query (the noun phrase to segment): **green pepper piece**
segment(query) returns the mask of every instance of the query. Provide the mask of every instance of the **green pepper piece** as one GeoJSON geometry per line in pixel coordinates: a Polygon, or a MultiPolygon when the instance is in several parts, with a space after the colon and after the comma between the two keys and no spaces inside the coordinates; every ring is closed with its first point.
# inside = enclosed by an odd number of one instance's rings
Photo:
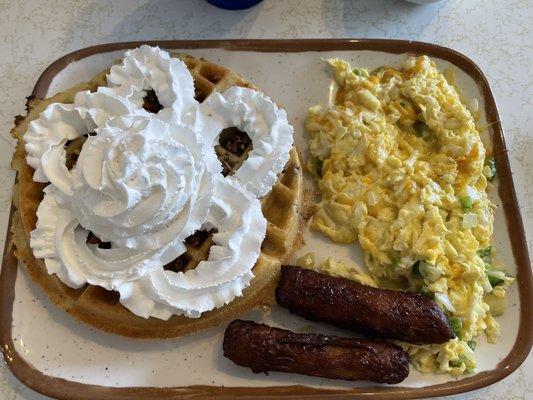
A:
{"type": "Polygon", "coordinates": [[[457,359],[453,360],[452,359],[449,363],[450,366],[455,367],[460,367],[463,363],[468,370],[469,359],[463,354],[460,354],[457,359]]]}
{"type": "Polygon", "coordinates": [[[452,317],[448,320],[452,330],[456,337],[460,338],[462,335],[463,326],[462,319],[459,317],[452,317]]]}
{"type": "Polygon", "coordinates": [[[488,246],[488,247],[483,249],[479,249],[477,252],[478,256],[483,259],[486,258],[490,257],[492,253],[492,246],[488,246]]]}
{"type": "Polygon", "coordinates": [[[461,367],[462,363],[463,362],[459,359],[454,359],[456,360],[450,360],[449,362],[449,366],[454,367],[454,368],[461,367]]]}
{"type": "Polygon", "coordinates": [[[413,277],[418,279],[422,279],[422,276],[420,272],[420,262],[418,259],[412,266],[411,272],[413,277]]]}
{"type": "Polygon", "coordinates": [[[471,374],[475,372],[475,367],[467,367],[464,372],[466,374],[471,374]]]}
{"type": "Polygon", "coordinates": [[[474,351],[475,350],[477,346],[477,342],[476,341],[472,339],[467,341],[467,345],[474,351]]]}
{"type": "Polygon", "coordinates": [[[352,71],[355,75],[363,77],[367,75],[365,73],[362,69],[358,68],[354,68],[353,70],[352,68],[352,71]]]}
{"type": "Polygon", "coordinates": [[[469,374],[475,372],[475,367],[473,366],[471,361],[463,354],[460,354],[458,358],[453,360],[449,361],[449,366],[456,368],[460,367],[464,364],[465,368],[464,373],[469,374]]]}
{"type": "Polygon", "coordinates": [[[504,279],[497,277],[493,275],[489,272],[487,274],[489,282],[493,288],[504,283],[504,279]]]}
{"type": "Polygon", "coordinates": [[[460,197],[460,201],[463,211],[471,211],[472,207],[472,201],[471,197],[467,195],[468,196],[464,196],[460,197]]]}

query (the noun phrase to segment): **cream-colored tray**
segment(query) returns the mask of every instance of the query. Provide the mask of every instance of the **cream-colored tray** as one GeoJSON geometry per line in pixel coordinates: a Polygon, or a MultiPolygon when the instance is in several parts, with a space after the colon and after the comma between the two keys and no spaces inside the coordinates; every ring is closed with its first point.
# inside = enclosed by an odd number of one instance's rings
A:
{"type": "MultiPolygon", "coordinates": [[[[482,123],[490,126],[488,134],[494,146],[499,172],[498,186],[489,195],[498,206],[495,223],[495,246],[512,273],[517,273],[517,282],[509,291],[509,309],[499,320],[502,326],[502,338],[496,346],[482,343],[478,346],[479,373],[459,380],[446,375],[422,375],[413,370],[405,382],[393,386],[332,380],[280,373],[256,375],[222,357],[221,341],[225,325],[186,338],[158,341],[128,339],[96,331],[76,322],[52,304],[16,264],[8,238],[0,280],[1,344],[7,364],[18,378],[33,389],[53,397],[75,399],[178,398],[185,394],[193,398],[211,397],[298,398],[341,396],[347,398],[370,395],[376,398],[410,398],[444,395],[472,390],[495,382],[515,370],[527,355],[532,343],[531,318],[526,318],[525,306],[532,304],[533,289],[528,254],[495,103],[483,74],[470,60],[452,50],[425,43],[379,40],[315,40],[273,41],[185,41],[152,42],[166,49],[183,51],[197,57],[203,57],[232,69],[263,89],[277,102],[284,106],[295,129],[295,140],[302,157],[306,158],[307,147],[303,125],[309,105],[326,102],[331,78],[322,59],[333,56],[344,58],[359,66],[371,68],[383,65],[401,65],[408,53],[427,54],[434,57],[441,68],[455,67],[458,82],[467,97],[479,98],[482,112],[482,123]]],[[[124,43],[93,47],[70,54],[52,64],[36,83],[34,96],[47,97],[90,78],[110,65],[123,49],[135,47],[141,43],[124,43]]],[[[299,331],[331,333],[347,336],[351,333],[304,320],[276,307],[268,315],[256,310],[242,317],[299,331]]],[[[293,257],[313,249],[319,261],[328,256],[355,261],[364,266],[361,250],[356,246],[340,246],[319,235],[305,231],[306,244],[293,257]]]]}

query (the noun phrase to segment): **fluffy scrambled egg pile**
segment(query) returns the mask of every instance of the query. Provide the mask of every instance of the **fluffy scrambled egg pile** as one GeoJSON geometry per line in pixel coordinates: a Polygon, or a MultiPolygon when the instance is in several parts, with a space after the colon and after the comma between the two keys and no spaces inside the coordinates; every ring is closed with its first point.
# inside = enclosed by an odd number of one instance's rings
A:
{"type": "Polygon", "coordinates": [[[429,57],[408,58],[402,70],[383,67],[371,72],[364,69],[353,69],[345,60],[329,59],[338,88],[333,106],[311,106],[306,124],[312,157],[308,166],[316,176],[322,199],[312,220],[311,227],[322,232],[336,242],[347,243],[358,241],[363,248],[371,279],[381,285],[420,292],[434,299],[447,315],[457,338],[442,345],[405,345],[417,369],[423,372],[448,372],[456,375],[473,372],[475,368],[475,337],[484,332],[491,343],[499,336],[499,326],[493,316],[504,311],[506,290],[513,279],[503,273],[501,263],[496,262],[491,245],[494,206],[486,196],[487,183],[495,176],[494,160],[489,157],[477,131],[474,116],[463,103],[454,86],[449,83],[429,57]]]}

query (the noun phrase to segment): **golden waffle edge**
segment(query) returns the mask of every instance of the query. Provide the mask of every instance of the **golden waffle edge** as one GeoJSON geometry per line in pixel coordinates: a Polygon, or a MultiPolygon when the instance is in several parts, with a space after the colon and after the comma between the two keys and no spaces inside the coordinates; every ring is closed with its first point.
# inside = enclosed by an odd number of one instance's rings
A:
{"type": "MultiPolygon", "coordinates": [[[[302,195],[302,174],[299,158],[295,148],[291,149],[289,161],[269,194],[262,199],[262,211],[267,220],[267,233],[261,249],[261,254],[253,269],[255,277],[242,295],[225,306],[205,313],[199,318],[194,319],[181,316],[173,316],[167,321],[154,318],[144,319],[133,314],[118,302],[118,294],[96,286],[87,285],[80,289],[73,289],[65,285],[55,276],[47,273],[43,260],[35,258],[29,244],[29,235],[36,225],[36,212],[42,197],[42,190],[47,184],[33,182],[33,169],[26,164],[23,137],[30,121],[36,118],[51,102],[72,103],[77,92],[84,90],[95,91],[97,87],[105,85],[107,71],[103,71],[88,82],[77,85],[50,98],[44,99],[29,98],[27,104],[27,116],[15,118],[15,125],[11,133],[18,142],[11,166],[17,171],[17,181],[14,188],[13,201],[16,208],[11,228],[14,238],[17,258],[26,266],[30,276],[47,294],[54,303],[78,320],[101,330],[125,336],[140,338],[171,338],[190,334],[226,322],[255,307],[268,306],[273,303],[273,291],[279,276],[280,265],[288,258],[299,231],[299,214],[302,195]]],[[[256,87],[228,69],[205,60],[179,54],[193,75],[195,86],[195,95],[198,101],[203,101],[212,91],[223,91],[231,86],[256,87]]],[[[202,241],[188,245],[184,269],[193,268],[199,260],[207,258],[211,238],[209,234],[202,241]]],[[[239,160],[227,153],[235,170],[246,156],[246,151],[239,160]]],[[[221,156],[226,150],[217,145],[217,155],[221,156]]]]}

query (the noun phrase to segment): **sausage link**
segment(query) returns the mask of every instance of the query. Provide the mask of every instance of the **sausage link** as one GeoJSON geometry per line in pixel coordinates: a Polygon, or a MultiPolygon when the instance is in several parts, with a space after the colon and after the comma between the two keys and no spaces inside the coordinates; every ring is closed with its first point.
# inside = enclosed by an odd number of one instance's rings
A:
{"type": "Polygon", "coordinates": [[[398,346],[387,342],[329,336],[318,334],[301,334],[249,321],[235,320],[229,324],[225,332],[223,346],[224,355],[238,365],[251,368],[254,373],[277,371],[353,381],[360,380],[391,384],[403,381],[409,375],[409,355],[398,346]]]}
{"type": "Polygon", "coordinates": [[[443,343],[453,338],[454,334],[446,317],[435,301],[413,292],[388,290],[371,287],[345,278],[335,277],[295,266],[282,266],[282,276],[276,290],[276,299],[279,305],[288,309],[293,313],[310,320],[324,322],[335,326],[360,332],[372,337],[387,339],[394,339],[410,343],[424,344],[443,343]]]}

